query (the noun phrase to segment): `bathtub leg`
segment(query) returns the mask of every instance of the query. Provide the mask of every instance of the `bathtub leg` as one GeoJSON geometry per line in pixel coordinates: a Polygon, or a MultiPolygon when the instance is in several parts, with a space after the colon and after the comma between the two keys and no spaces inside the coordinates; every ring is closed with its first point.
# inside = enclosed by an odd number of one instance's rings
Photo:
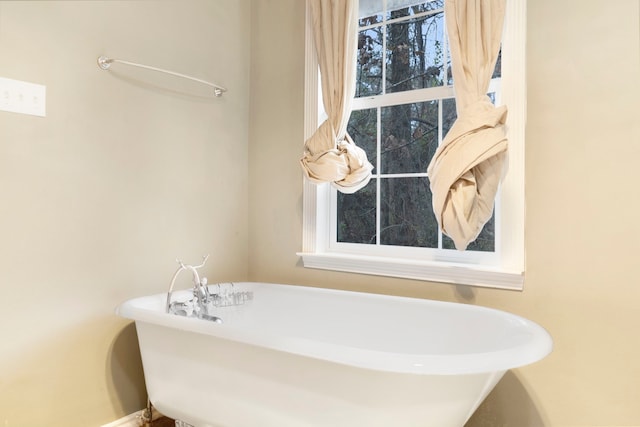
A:
{"type": "Polygon", "coordinates": [[[150,426],[153,419],[153,408],[151,403],[149,399],[147,397],[147,405],[145,409],[140,416],[140,420],[142,423],[142,425],[146,427],[150,426]]]}

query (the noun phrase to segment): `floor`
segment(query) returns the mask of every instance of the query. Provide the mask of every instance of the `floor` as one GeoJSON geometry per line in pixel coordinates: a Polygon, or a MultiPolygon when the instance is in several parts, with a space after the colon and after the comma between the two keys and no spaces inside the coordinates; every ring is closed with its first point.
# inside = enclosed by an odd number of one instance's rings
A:
{"type": "Polygon", "coordinates": [[[174,420],[167,417],[163,417],[156,420],[151,423],[150,427],[175,427],[175,422],[174,420]]]}

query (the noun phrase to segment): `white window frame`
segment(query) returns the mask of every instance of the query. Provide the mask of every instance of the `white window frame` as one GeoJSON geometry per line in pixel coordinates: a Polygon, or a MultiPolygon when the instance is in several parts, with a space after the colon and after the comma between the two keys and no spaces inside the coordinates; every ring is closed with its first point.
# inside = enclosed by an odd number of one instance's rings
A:
{"type": "MultiPolygon", "coordinates": [[[[302,258],[304,267],[427,281],[516,290],[523,290],[525,261],[524,244],[525,193],[524,176],[524,165],[526,106],[525,48],[526,34],[526,0],[507,0],[502,47],[502,72],[500,94],[501,102],[508,106],[507,137],[509,141],[508,171],[501,185],[495,209],[496,217],[496,253],[468,253],[451,250],[428,250],[432,255],[426,257],[424,249],[418,248],[335,243],[335,231],[332,226],[331,215],[332,203],[336,203],[335,191],[327,184],[318,185],[305,180],[303,192],[303,233],[302,251],[297,254],[302,258]]],[[[309,8],[307,3],[307,17],[305,37],[305,141],[313,134],[319,125],[318,114],[319,86],[318,67],[313,40],[309,8]]],[[[443,87],[444,91],[452,91],[452,87],[443,87]]]]}

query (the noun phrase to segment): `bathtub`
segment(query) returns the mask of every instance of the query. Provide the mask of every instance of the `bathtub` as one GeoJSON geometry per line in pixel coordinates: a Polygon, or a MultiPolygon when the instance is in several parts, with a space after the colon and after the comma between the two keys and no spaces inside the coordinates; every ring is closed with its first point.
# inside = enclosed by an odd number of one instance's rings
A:
{"type": "MultiPolygon", "coordinates": [[[[253,293],[253,300],[243,305],[218,308],[215,314],[224,320],[222,324],[165,313],[166,293],[124,301],[117,309],[118,315],[135,320],[149,399],[161,413],[198,427],[462,427],[507,370],[538,361],[551,352],[552,340],[548,333],[535,323],[509,313],[470,305],[306,287],[260,283],[236,283],[235,289],[253,293]]],[[[191,290],[174,292],[175,299],[188,298],[191,290]]]]}

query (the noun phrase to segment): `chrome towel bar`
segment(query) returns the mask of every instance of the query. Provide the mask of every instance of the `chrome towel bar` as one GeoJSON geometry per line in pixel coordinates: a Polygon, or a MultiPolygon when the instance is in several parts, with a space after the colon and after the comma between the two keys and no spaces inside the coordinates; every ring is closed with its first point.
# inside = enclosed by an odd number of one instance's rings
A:
{"type": "Polygon", "coordinates": [[[141,64],[118,59],[109,58],[105,56],[100,56],[97,60],[98,66],[104,70],[109,70],[112,63],[118,63],[126,65],[145,69],[167,74],[186,79],[210,86],[214,88],[214,95],[219,98],[228,89],[210,82],[183,74],[159,68],[141,64]]]}

